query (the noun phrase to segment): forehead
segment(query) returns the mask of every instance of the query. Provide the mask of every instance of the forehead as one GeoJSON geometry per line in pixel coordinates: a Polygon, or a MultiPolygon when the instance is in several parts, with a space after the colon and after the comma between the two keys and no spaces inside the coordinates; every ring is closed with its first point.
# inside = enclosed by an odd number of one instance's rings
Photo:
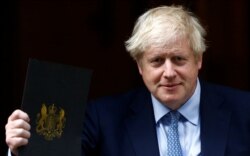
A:
{"type": "Polygon", "coordinates": [[[167,53],[172,54],[172,53],[175,54],[173,53],[180,54],[193,54],[193,51],[192,51],[190,46],[187,40],[183,39],[179,40],[177,40],[173,42],[170,43],[172,44],[169,44],[162,46],[153,45],[149,47],[148,48],[144,53],[144,55],[150,55],[167,53]]]}

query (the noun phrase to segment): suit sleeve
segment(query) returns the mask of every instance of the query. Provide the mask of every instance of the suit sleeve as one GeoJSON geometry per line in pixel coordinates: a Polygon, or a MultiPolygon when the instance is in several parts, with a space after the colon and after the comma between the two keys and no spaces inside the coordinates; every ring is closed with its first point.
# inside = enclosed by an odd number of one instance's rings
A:
{"type": "Polygon", "coordinates": [[[83,122],[82,140],[82,156],[95,156],[99,155],[98,151],[99,145],[100,132],[99,119],[96,107],[97,106],[93,103],[89,103],[86,110],[84,124],[83,122]]]}

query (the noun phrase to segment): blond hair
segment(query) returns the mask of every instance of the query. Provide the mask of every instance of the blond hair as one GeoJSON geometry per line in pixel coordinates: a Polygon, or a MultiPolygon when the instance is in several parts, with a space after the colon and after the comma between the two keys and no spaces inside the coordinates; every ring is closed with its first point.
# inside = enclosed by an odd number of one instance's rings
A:
{"type": "Polygon", "coordinates": [[[194,54],[198,54],[202,53],[206,50],[206,46],[204,37],[206,33],[205,29],[201,25],[198,19],[190,12],[186,10],[181,6],[163,6],[155,8],[149,10],[139,17],[134,27],[132,35],[125,43],[126,49],[135,60],[138,60],[141,55],[150,47],[165,47],[169,45],[178,39],[186,37],[190,46],[194,53],[194,54]]]}

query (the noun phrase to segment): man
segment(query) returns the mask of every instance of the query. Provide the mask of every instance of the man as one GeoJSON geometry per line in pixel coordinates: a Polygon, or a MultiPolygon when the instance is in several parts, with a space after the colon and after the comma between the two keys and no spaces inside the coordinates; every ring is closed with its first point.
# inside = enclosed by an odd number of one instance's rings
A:
{"type": "MultiPolygon", "coordinates": [[[[225,87],[209,84],[199,80],[198,73],[202,66],[202,57],[206,47],[204,39],[205,31],[195,16],[180,6],[162,6],[150,10],[140,16],[134,28],[132,36],[126,43],[126,48],[137,64],[140,73],[146,86],[127,93],[122,95],[108,97],[89,103],[84,124],[82,138],[82,152],[84,156],[170,156],[174,155],[191,156],[250,156],[250,93],[240,91],[225,87]]],[[[28,115],[20,110],[16,110],[9,118],[6,127],[6,141],[12,153],[18,155],[17,148],[27,144],[30,136],[29,130],[30,128],[28,115]]]]}

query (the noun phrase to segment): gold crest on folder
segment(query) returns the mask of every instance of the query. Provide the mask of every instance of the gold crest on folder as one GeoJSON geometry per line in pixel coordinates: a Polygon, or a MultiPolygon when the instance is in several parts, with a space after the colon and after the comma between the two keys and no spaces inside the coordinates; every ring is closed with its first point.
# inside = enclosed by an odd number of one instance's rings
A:
{"type": "Polygon", "coordinates": [[[52,140],[55,138],[60,138],[63,132],[63,130],[65,126],[66,119],[65,117],[65,113],[64,109],[60,108],[59,110],[55,105],[56,104],[49,105],[48,107],[44,104],[43,103],[40,111],[41,112],[37,114],[37,118],[36,123],[37,123],[36,128],[36,132],[40,135],[44,136],[45,140],[52,140]]]}

